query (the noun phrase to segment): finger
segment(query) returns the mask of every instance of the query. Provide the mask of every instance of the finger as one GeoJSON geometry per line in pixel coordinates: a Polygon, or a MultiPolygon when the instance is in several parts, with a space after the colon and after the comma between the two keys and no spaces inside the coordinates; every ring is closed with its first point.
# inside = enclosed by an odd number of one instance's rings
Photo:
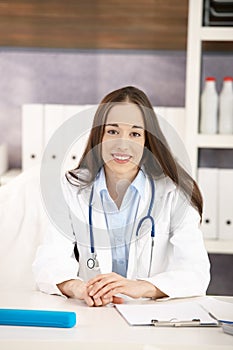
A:
{"type": "Polygon", "coordinates": [[[94,296],[95,295],[99,292],[105,287],[110,284],[117,282],[121,283],[122,282],[118,281],[117,277],[113,275],[111,276],[108,275],[108,276],[104,278],[98,282],[95,283],[92,287],[91,291],[89,293],[90,296],[94,296]]]}
{"type": "Polygon", "coordinates": [[[104,306],[108,304],[113,302],[113,298],[109,298],[103,299],[102,297],[102,306],[104,306]]]}
{"type": "Polygon", "coordinates": [[[104,297],[109,298],[114,296],[119,293],[124,294],[125,294],[124,292],[124,288],[121,286],[111,289],[108,293],[106,293],[104,297]]]}
{"type": "Polygon", "coordinates": [[[97,293],[103,288],[103,284],[99,282],[96,282],[92,287],[89,293],[89,290],[88,292],[89,296],[94,297],[94,296],[96,297],[100,297],[96,295],[98,294],[97,293]]]}
{"type": "Polygon", "coordinates": [[[89,295],[93,297],[104,297],[105,299],[105,295],[107,298],[111,297],[119,291],[115,291],[118,289],[123,286],[121,281],[117,281],[108,284],[100,289],[96,294],[93,294],[94,291],[93,288],[89,295]]]}
{"type": "Polygon", "coordinates": [[[92,306],[94,306],[94,300],[90,297],[87,295],[87,297],[86,295],[84,299],[86,303],[86,304],[91,307],[92,306]]]}
{"type": "Polygon", "coordinates": [[[96,283],[96,282],[100,282],[102,280],[110,277],[111,278],[123,277],[115,273],[109,273],[107,274],[100,274],[89,280],[86,285],[88,286],[86,287],[88,287],[96,283]]]}
{"type": "Polygon", "coordinates": [[[93,298],[92,298],[88,295],[86,289],[83,294],[83,297],[85,301],[88,306],[94,306],[94,302],[93,298]]]}
{"type": "Polygon", "coordinates": [[[86,288],[86,289],[88,296],[93,288],[93,285],[90,285],[90,286],[86,288]]]}
{"type": "MultiPolygon", "coordinates": [[[[98,290],[97,291],[95,294],[95,289],[92,289],[89,295],[93,297],[102,297],[110,291],[112,291],[110,290],[114,287],[112,287],[112,283],[111,283],[107,285],[98,290]]],[[[109,297],[113,297],[111,296],[113,295],[109,296],[109,297]]]]}
{"type": "Polygon", "coordinates": [[[88,291],[89,296],[93,297],[95,295],[99,292],[101,291],[101,289],[106,285],[100,282],[96,282],[93,286],[92,284],[92,287],[87,289],[88,291]]]}
{"type": "Polygon", "coordinates": [[[94,306],[102,306],[102,302],[101,298],[93,298],[94,304],[94,306]]]}
{"type": "Polygon", "coordinates": [[[86,285],[88,286],[86,287],[88,287],[96,283],[97,282],[98,282],[104,277],[102,276],[107,276],[105,275],[102,274],[98,275],[88,281],[86,285]]]}

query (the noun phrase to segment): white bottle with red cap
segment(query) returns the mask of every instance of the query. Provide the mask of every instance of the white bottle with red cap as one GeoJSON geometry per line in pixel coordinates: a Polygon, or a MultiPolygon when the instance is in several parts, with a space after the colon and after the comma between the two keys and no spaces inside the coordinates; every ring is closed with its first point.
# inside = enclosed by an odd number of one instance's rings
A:
{"type": "Polygon", "coordinates": [[[224,77],[223,82],[223,84],[219,99],[219,133],[224,134],[233,134],[233,77],[224,77]]]}
{"type": "Polygon", "coordinates": [[[205,79],[205,83],[203,91],[201,97],[200,121],[200,131],[201,133],[210,134],[215,134],[217,133],[218,123],[218,95],[216,89],[216,81],[215,77],[206,77],[205,79]]]}

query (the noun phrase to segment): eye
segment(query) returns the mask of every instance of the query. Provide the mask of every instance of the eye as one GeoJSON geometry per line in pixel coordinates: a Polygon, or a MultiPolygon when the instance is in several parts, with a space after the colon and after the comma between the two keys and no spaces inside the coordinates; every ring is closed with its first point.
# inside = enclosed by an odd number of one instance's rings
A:
{"type": "Polygon", "coordinates": [[[132,132],[130,135],[133,137],[141,137],[141,134],[137,132],[132,132]]]}
{"type": "Polygon", "coordinates": [[[117,130],[113,129],[108,129],[110,130],[106,130],[106,133],[110,135],[115,135],[119,134],[117,130]]]}

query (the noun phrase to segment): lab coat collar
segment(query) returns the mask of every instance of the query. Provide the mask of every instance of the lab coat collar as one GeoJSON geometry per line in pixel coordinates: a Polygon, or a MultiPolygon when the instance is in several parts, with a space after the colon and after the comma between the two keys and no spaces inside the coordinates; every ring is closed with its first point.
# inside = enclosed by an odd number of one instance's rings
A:
{"type": "MultiPolygon", "coordinates": [[[[176,187],[172,180],[168,177],[163,176],[158,179],[154,180],[155,192],[155,198],[153,206],[155,206],[161,201],[161,197],[166,196],[167,196],[169,192],[173,191],[176,187]]],[[[149,204],[151,197],[151,185],[148,175],[146,178],[144,190],[146,195],[142,197],[139,205],[138,216],[140,216],[143,212],[145,213],[148,209],[149,204]]]]}
{"type": "MultiPolygon", "coordinates": [[[[145,187],[145,191],[147,195],[141,199],[140,204],[138,210],[138,218],[139,218],[135,224],[134,229],[133,239],[130,246],[128,267],[127,274],[127,278],[135,278],[137,275],[137,261],[139,261],[139,255],[140,257],[142,246],[143,248],[142,240],[148,239],[148,237],[142,229],[140,236],[140,238],[136,238],[135,235],[136,229],[140,219],[146,215],[147,215],[149,205],[151,197],[151,193],[150,186],[151,186],[148,176],[145,187]],[[135,242],[139,239],[138,243],[135,242]]],[[[156,226],[163,212],[162,198],[166,197],[171,191],[175,190],[176,187],[172,180],[168,177],[162,177],[159,179],[154,181],[155,189],[155,199],[152,208],[152,215],[155,221],[156,226]]]]}
{"type": "Polygon", "coordinates": [[[156,188],[156,197],[158,198],[164,196],[165,196],[170,192],[176,189],[176,186],[172,180],[167,176],[161,176],[159,179],[155,180],[156,188]]]}

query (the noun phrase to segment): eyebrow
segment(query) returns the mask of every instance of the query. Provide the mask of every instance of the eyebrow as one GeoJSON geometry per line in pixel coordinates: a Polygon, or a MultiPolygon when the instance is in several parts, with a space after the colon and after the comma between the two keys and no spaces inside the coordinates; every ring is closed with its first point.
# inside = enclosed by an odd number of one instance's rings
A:
{"type": "MultiPolygon", "coordinates": [[[[111,124],[112,123],[108,124],[105,124],[105,126],[108,126],[119,127],[119,125],[115,123],[111,124]]],[[[133,125],[132,128],[143,129],[145,129],[141,126],[133,125]]]]}

